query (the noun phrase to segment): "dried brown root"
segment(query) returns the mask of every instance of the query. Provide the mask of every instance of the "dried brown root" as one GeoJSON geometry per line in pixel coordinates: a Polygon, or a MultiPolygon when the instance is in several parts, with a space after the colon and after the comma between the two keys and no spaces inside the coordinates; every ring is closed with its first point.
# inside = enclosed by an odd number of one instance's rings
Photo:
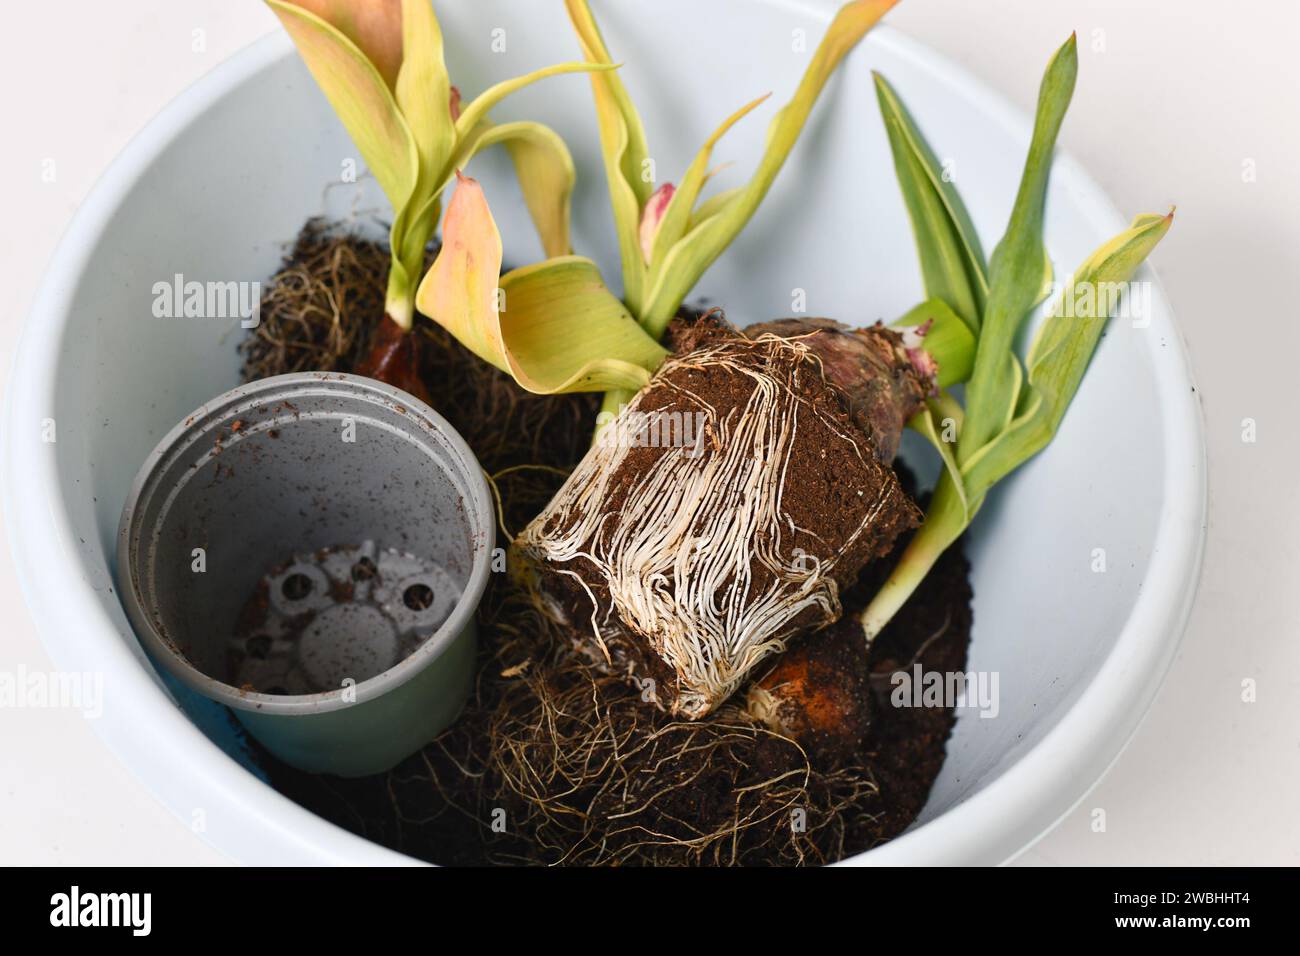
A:
{"type": "Polygon", "coordinates": [[[477,809],[480,820],[498,819],[504,831],[490,851],[493,861],[577,865],[708,865],[824,863],[842,857],[851,828],[870,824],[879,796],[870,775],[857,766],[821,773],[797,744],[771,732],[736,708],[725,708],[704,722],[682,722],[646,705],[636,687],[588,663],[573,650],[573,635],[536,610],[520,591],[506,594],[492,621],[497,644],[469,718],[479,744],[482,774],[477,809]]]}
{"type": "Polygon", "coordinates": [[[299,371],[350,371],[361,356],[373,327],[384,314],[385,284],[389,258],[385,245],[359,240],[345,230],[334,228],[319,220],[310,220],[303,229],[279,270],[267,285],[261,301],[260,323],[239,346],[244,361],[242,373],[245,381],[299,371]]]}
{"type": "Polygon", "coordinates": [[[421,333],[403,331],[385,313],[385,278],[390,261],[386,247],[378,243],[361,241],[346,231],[313,219],[305,226],[262,300],[261,323],[240,348],[245,360],[243,372],[245,380],[298,371],[350,371],[391,384],[428,403],[431,397],[424,376],[421,333]]]}

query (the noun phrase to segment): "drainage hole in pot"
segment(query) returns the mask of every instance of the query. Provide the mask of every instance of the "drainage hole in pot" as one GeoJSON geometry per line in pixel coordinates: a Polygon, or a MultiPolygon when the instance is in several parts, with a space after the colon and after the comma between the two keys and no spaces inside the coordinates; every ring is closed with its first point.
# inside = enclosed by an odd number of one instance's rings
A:
{"type": "Polygon", "coordinates": [[[288,576],[282,583],[282,592],[285,598],[292,601],[299,601],[307,597],[312,591],[312,580],[304,574],[297,573],[288,576]]]}
{"type": "Polygon", "coordinates": [[[368,557],[362,557],[352,566],[351,575],[353,581],[359,582],[373,579],[377,573],[377,569],[375,563],[368,557]]]}
{"type": "Polygon", "coordinates": [[[260,660],[266,659],[269,655],[272,641],[270,637],[266,635],[256,635],[247,639],[245,646],[250,657],[260,660]]]}
{"type": "Polygon", "coordinates": [[[406,588],[403,594],[403,601],[410,610],[421,611],[425,610],[433,604],[434,598],[434,593],[428,585],[421,583],[415,583],[406,588]]]}

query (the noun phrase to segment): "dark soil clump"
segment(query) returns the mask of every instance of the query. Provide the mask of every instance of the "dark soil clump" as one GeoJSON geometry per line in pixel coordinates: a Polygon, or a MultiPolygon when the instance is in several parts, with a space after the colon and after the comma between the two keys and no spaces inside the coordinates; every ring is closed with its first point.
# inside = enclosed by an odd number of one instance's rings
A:
{"type": "MultiPolygon", "coordinates": [[[[801,865],[827,863],[877,845],[905,829],[923,804],[941,764],[953,718],[951,710],[889,707],[887,674],[918,661],[927,669],[963,670],[971,623],[967,566],[959,547],[951,549],[871,650],[872,687],[883,684],[861,748],[835,757],[809,752],[750,717],[743,709],[743,692],[701,721],[681,721],[644,702],[638,687],[595,666],[574,648],[576,635],[547,616],[504,575],[494,575],[479,613],[480,660],[476,688],[461,718],[434,742],[387,774],[351,780],[300,773],[261,752],[261,764],[277,789],[328,820],[385,846],[441,864],[801,865]]],[[[434,407],[466,438],[500,495],[507,539],[538,514],[586,451],[598,404],[597,396],[531,397],[424,319],[420,319],[422,373],[434,407]]],[[[261,325],[243,348],[249,378],[305,369],[349,371],[368,348],[366,337],[381,317],[387,249],[310,223],[265,294],[261,325]]],[[[865,580],[844,596],[850,612],[887,572],[888,558],[869,566],[865,580]]]]}
{"type": "Polygon", "coordinates": [[[537,561],[545,590],[568,605],[566,616],[586,634],[592,659],[606,655],[635,681],[655,680],[656,701],[675,715],[698,719],[730,696],[767,651],[801,631],[824,626],[840,617],[838,594],[851,587],[866,563],[889,553],[897,536],[919,524],[920,513],[889,466],[878,461],[873,439],[850,416],[844,394],[825,380],[823,362],[807,343],[814,336],[746,338],[714,311],[673,334],[676,351],[577,469],[564,491],[520,537],[520,549],[537,561]],[[680,423],[642,439],[648,422],[680,423]]]}

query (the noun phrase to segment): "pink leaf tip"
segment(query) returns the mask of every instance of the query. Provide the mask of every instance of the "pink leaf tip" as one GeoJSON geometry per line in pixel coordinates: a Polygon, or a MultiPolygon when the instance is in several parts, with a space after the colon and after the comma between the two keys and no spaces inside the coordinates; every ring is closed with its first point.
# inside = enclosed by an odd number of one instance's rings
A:
{"type": "Polygon", "coordinates": [[[639,240],[644,259],[648,264],[651,258],[655,239],[660,225],[675,192],[675,186],[671,183],[664,183],[649,198],[644,209],[639,229],[639,240]]]}

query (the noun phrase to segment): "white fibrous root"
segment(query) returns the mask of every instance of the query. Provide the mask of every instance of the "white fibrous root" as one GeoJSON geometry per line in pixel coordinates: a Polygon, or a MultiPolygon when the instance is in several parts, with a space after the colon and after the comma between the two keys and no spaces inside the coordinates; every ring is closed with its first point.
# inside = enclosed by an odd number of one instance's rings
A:
{"type": "Polygon", "coordinates": [[[840,593],[867,561],[887,550],[897,533],[916,523],[915,509],[889,468],[878,461],[871,438],[855,425],[805,339],[763,335],[751,341],[732,333],[668,360],[600,438],[544,511],[516,539],[521,552],[535,562],[554,607],[570,608],[571,623],[589,639],[593,656],[643,682],[659,705],[680,716],[699,719],[728,697],[764,658],[782,650],[792,633],[834,622],[841,615],[840,593]]]}

